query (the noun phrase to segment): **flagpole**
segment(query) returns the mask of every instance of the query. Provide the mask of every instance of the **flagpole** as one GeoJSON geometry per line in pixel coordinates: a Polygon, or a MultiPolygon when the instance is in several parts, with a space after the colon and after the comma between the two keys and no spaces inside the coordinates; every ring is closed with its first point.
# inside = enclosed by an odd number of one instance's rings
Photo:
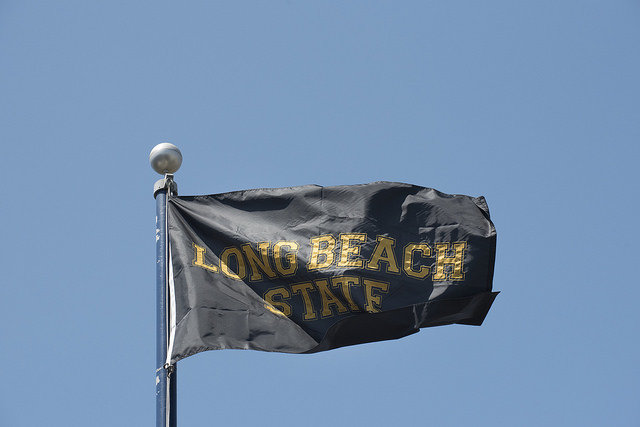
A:
{"type": "Polygon", "coordinates": [[[156,340],[156,427],[177,427],[177,398],[176,400],[177,384],[177,372],[176,365],[167,363],[167,358],[169,339],[169,308],[170,304],[169,291],[169,252],[167,222],[167,203],[170,196],[177,195],[177,186],[173,179],[173,174],[181,167],[182,157],[179,149],[171,143],[162,143],[155,146],[150,153],[149,161],[153,169],[165,177],[154,184],[154,197],[156,201],[156,274],[157,319],[156,340]]]}

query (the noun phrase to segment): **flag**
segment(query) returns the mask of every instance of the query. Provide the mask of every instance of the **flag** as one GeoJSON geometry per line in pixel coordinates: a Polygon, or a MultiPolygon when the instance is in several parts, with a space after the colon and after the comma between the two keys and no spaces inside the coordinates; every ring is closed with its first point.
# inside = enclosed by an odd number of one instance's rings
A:
{"type": "Polygon", "coordinates": [[[170,256],[170,361],[174,362],[202,351],[221,349],[247,349],[291,353],[312,353],[350,345],[400,338],[416,332],[425,327],[452,324],[481,325],[497,293],[492,290],[496,243],[496,233],[484,198],[445,194],[433,189],[402,183],[377,182],[371,184],[325,187],[313,185],[272,189],[259,189],[212,195],[171,197],[168,201],[168,221],[170,256]]]}

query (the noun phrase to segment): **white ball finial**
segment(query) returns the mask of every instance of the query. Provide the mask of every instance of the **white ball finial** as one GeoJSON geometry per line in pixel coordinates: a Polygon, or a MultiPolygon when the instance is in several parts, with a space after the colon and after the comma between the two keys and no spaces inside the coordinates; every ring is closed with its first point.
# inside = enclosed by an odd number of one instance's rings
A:
{"type": "Polygon", "coordinates": [[[162,175],[175,173],[180,168],[182,161],[182,156],[180,150],[174,145],[170,143],[160,143],[152,149],[149,157],[149,161],[153,169],[158,173],[162,175]]]}

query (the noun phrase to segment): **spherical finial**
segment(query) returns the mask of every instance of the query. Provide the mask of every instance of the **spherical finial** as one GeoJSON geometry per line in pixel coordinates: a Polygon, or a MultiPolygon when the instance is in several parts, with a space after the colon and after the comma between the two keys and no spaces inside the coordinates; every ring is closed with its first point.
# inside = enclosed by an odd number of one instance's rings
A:
{"type": "Polygon", "coordinates": [[[180,150],[174,145],[170,143],[160,143],[152,149],[149,157],[149,161],[153,169],[158,173],[162,175],[175,173],[180,168],[182,161],[182,156],[180,150]]]}

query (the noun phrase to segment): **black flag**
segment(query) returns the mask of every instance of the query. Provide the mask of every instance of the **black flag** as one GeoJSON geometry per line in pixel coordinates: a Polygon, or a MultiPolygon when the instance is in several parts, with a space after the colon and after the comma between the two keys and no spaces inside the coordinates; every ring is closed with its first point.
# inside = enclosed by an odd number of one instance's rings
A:
{"type": "Polygon", "coordinates": [[[496,247],[496,233],[484,198],[445,194],[432,189],[401,183],[377,182],[363,185],[323,187],[313,185],[287,188],[250,190],[213,195],[171,197],[168,202],[168,217],[172,282],[170,286],[172,303],[170,347],[170,359],[174,362],[202,351],[220,349],[248,349],[292,353],[311,353],[356,344],[399,338],[416,332],[424,327],[452,324],[481,325],[497,293],[491,291],[496,247]]]}

